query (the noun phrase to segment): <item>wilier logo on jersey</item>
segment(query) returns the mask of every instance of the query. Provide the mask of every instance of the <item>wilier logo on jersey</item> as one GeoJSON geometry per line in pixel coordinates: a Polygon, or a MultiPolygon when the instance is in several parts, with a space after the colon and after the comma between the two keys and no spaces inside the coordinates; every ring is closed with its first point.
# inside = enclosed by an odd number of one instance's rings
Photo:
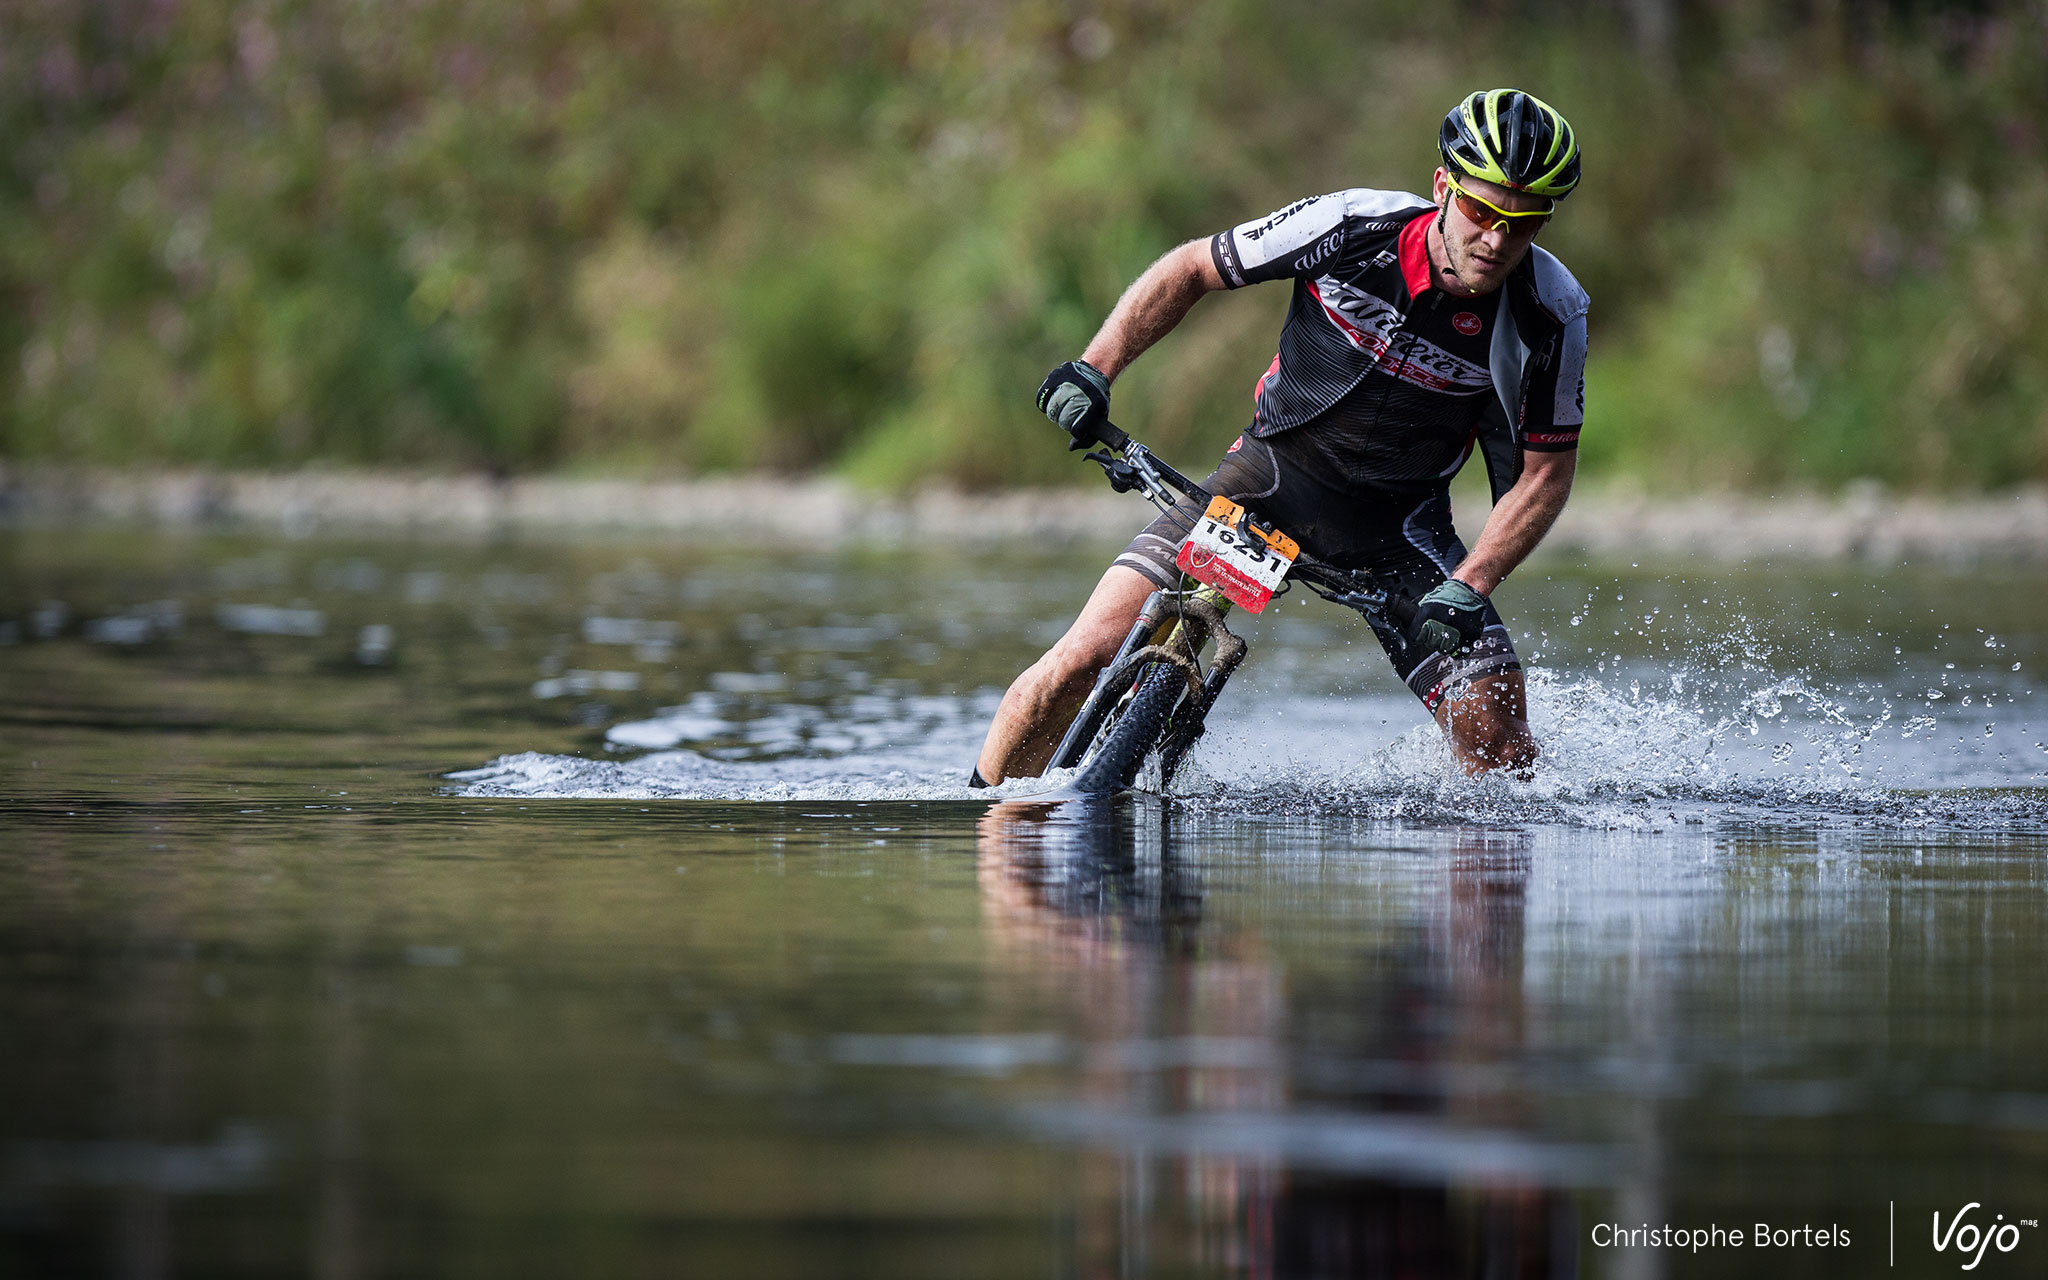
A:
{"type": "Polygon", "coordinates": [[[1492,387],[1490,370],[1407,333],[1396,349],[1393,339],[1400,323],[1400,314],[1388,301],[1326,275],[1306,284],[1327,317],[1354,346],[1368,353],[1380,369],[1413,385],[1434,391],[1471,392],[1492,387]]]}
{"type": "Polygon", "coordinates": [[[1479,333],[1483,324],[1479,316],[1471,312],[1460,312],[1453,317],[1452,321],[1453,327],[1466,336],[1473,336],[1479,333]]]}
{"type": "Polygon", "coordinates": [[[1342,244],[1342,233],[1327,236],[1316,242],[1309,251],[1296,259],[1292,265],[1292,270],[1297,273],[1304,273],[1316,267],[1333,254],[1342,244]]]}

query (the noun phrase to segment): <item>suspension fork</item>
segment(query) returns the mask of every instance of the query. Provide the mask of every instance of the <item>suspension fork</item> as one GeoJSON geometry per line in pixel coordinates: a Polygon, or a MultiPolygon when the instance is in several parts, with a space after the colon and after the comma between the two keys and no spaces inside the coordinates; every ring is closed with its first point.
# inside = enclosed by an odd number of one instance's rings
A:
{"type": "Polygon", "coordinates": [[[1088,697],[1071,723],[1049,762],[1048,768],[1067,768],[1077,764],[1122,689],[1110,690],[1110,679],[1131,655],[1148,644],[1165,641],[1165,626],[1176,618],[1170,595],[1164,590],[1155,590],[1147,598],[1131,628],[1112,660],[1101,669],[1088,697]]]}
{"type": "Polygon", "coordinates": [[[1192,599],[1201,609],[1200,623],[1216,643],[1216,651],[1198,689],[1190,700],[1175,711],[1160,745],[1161,779],[1169,784],[1183,757],[1204,732],[1207,714],[1220,694],[1223,687],[1245,657],[1248,647],[1245,641],[1226,627],[1222,617],[1233,605],[1220,591],[1204,587],[1192,599]]]}
{"type": "Polygon", "coordinates": [[[1077,764],[1130,682],[1132,665],[1163,659],[1187,673],[1196,709],[1196,726],[1246,651],[1244,642],[1223,626],[1222,615],[1232,607],[1227,598],[1214,588],[1183,578],[1179,592],[1156,591],[1149,596],[1114,659],[1101,670],[1088,697],[1067,730],[1047,767],[1064,768],[1077,764]],[[1218,642],[1217,656],[1207,673],[1199,673],[1199,653],[1205,641],[1213,636],[1218,642]]]}

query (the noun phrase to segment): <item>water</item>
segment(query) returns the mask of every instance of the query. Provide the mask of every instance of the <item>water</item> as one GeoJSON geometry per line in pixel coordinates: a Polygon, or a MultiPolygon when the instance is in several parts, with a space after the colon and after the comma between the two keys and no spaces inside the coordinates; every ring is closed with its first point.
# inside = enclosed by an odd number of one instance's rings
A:
{"type": "Polygon", "coordinates": [[[2035,571],[1542,564],[1500,593],[1533,666],[1532,713],[1548,755],[1533,783],[1461,779],[1354,619],[1291,599],[1243,627],[1254,648],[1174,798],[1059,807],[960,786],[1000,687],[1050,640],[1096,573],[1096,554],[872,550],[768,553],[676,544],[457,545],[7,531],[0,547],[0,1271],[8,1274],[1007,1275],[1682,1274],[1948,1274],[1969,1259],[1933,1249],[1931,1214],[2011,1231],[1975,1274],[2040,1274],[2048,1193],[2048,757],[2047,596],[2035,571]],[[1603,1245],[1603,1224],[1723,1230],[1699,1251],[1603,1245]],[[1728,1244],[1760,1222],[1831,1243],[1728,1244]]]}

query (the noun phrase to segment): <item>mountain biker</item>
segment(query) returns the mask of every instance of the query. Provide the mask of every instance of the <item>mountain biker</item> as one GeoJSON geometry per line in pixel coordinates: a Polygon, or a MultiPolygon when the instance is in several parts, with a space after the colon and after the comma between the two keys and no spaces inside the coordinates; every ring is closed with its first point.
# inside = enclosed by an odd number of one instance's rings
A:
{"type": "MultiPolygon", "coordinates": [[[[1396,670],[1434,716],[1465,770],[1527,769],[1535,759],[1520,662],[1489,596],[1539,543],[1568,499],[1582,419],[1588,296],[1559,261],[1532,241],[1581,176],[1575,132],[1554,108],[1517,89],[1473,92],[1444,117],[1432,197],[1357,188],[1295,201],[1272,214],[1167,252],[1127,289],[1080,359],[1056,367],[1039,390],[1039,408],[1083,443],[1107,420],[1111,381],[1177,325],[1203,294],[1276,279],[1293,280],[1293,298],[1273,363],[1256,386],[1253,420],[1202,487],[1237,501],[1293,537],[1307,552],[1346,568],[1369,568],[1382,586],[1418,598],[1416,622],[1407,632],[1377,620],[1373,629],[1396,670]],[[1470,554],[1454,532],[1447,484],[1477,446],[1487,462],[1495,507],[1470,554]]],[[[1106,572],[1068,632],[1007,690],[969,781],[977,787],[1042,772],[1060,736],[1154,589],[1178,585],[1174,555],[1201,511],[1186,497],[1140,532],[1106,572]]]]}

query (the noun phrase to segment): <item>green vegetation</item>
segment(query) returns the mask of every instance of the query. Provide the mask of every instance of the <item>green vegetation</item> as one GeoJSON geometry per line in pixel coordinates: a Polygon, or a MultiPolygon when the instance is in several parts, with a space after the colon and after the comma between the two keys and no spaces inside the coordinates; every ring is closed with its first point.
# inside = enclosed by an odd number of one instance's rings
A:
{"type": "MultiPolygon", "coordinates": [[[[1546,238],[1595,295],[1587,467],[1656,484],[1996,486],[2048,477],[2048,13],[2039,6],[1820,6],[1815,18],[1757,0],[1642,0],[1632,5],[1501,3],[1466,14],[1398,0],[1351,6],[1268,0],[888,4],[875,0],[425,0],[421,3],[22,0],[0,16],[0,454],[17,459],[289,465],[307,460],[630,471],[830,467],[877,485],[1075,478],[1029,401],[1044,368],[1077,352],[1125,283],[1161,251],[1312,191],[1427,183],[1437,118],[1466,89],[1514,82],[1555,101],[1583,134],[1589,177],[1546,238]]],[[[1271,287],[1209,302],[1119,385],[1118,418],[1194,465],[1230,438],[1269,356],[1286,291],[1271,287]]]]}

